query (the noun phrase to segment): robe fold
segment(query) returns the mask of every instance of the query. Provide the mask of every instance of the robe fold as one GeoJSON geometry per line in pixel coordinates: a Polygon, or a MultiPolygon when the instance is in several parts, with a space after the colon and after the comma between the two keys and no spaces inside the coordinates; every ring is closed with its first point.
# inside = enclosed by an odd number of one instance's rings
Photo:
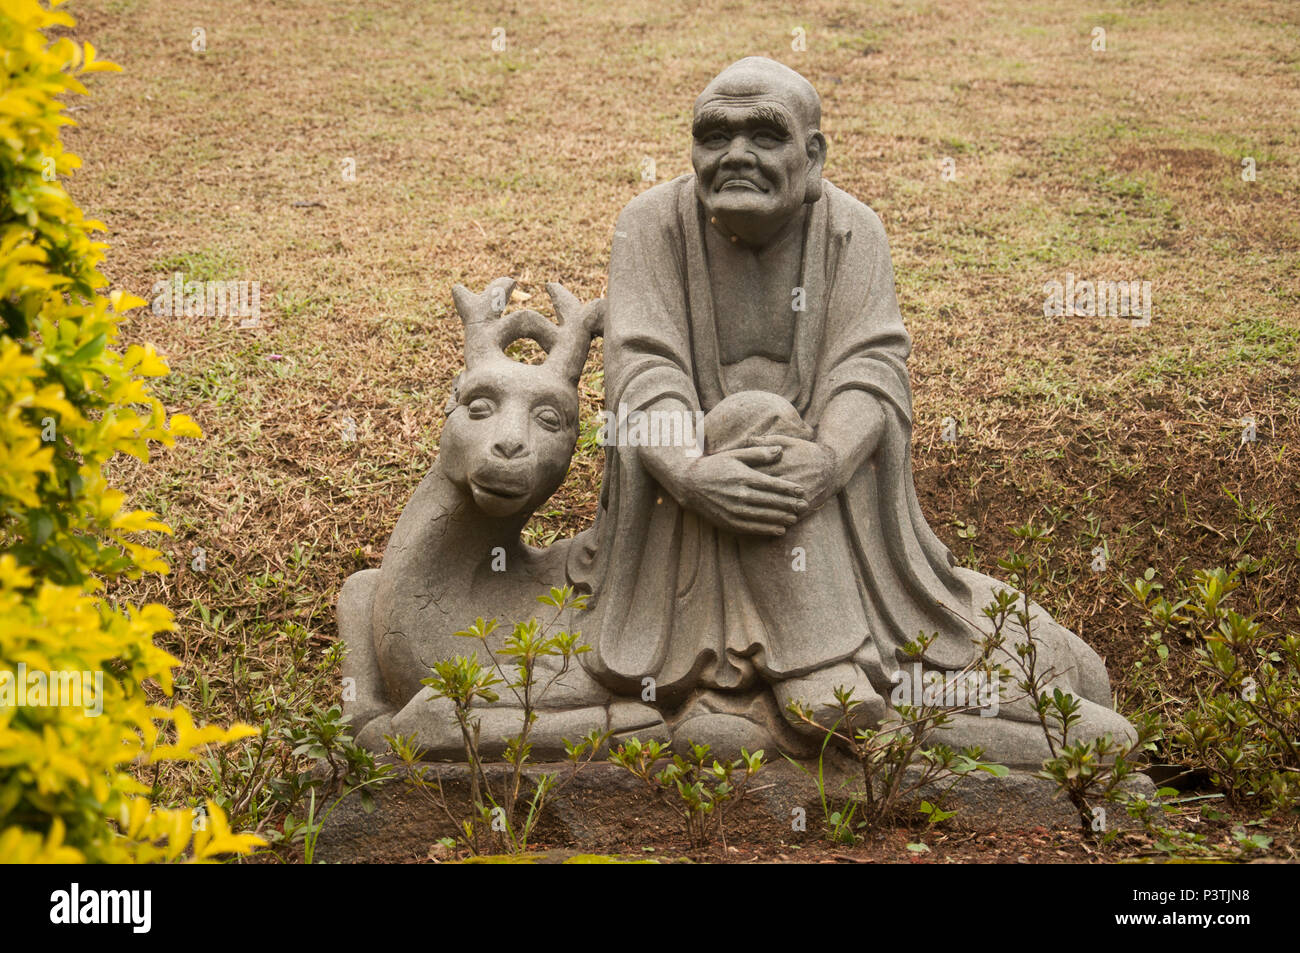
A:
{"type": "MultiPolygon", "coordinates": [[[[887,240],[880,219],[865,205],[826,182],[822,197],[807,209],[800,279],[806,310],[792,313],[795,341],[780,393],[813,432],[831,400],[847,388],[864,391],[876,399],[886,419],[880,442],[836,497],[776,539],[730,535],[685,510],[646,472],[635,447],[607,445],[600,509],[587,546],[575,547],[569,575],[592,589],[591,614],[582,627],[594,649],[582,657],[591,674],[618,692],[640,692],[645,678],[654,678],[658,696],[667,701],[695,688],[740,689],[760,678],[767,682],[799,676],[840,660],[855,657],[877,685],[888,685],[904,644],[923,633],[939,635],[923,657],[931,666],[958,670],[976,656],[972,578],[933,534],[918,505],[911,468],[912,401],[906,363],[912,345],[899,313],[887,240]]],[[[618,219],[612,246],[605,337],[606,410],[672,407],[708,413],[730,396],[719,354],[702,213],[691,174],[648,190],[629,204],[618,219]]]]}

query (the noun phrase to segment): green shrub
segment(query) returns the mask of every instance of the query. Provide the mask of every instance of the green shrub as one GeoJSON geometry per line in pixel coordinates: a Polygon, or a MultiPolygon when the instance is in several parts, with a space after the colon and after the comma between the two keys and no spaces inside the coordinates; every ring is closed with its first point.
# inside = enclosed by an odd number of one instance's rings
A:
{"type": "Polygon", "coordinates": [[[742,747],[739,758],[725,761],[710,760],[711,746],[687,741],[690,751],[688,757],[673,753],[670,746],[651,740],[644,743],[632,736],[609,752],[608,760],[643,781],[650,790],[683,822],[691,849],[703,849],[710,845],[715,834],[720,837],[722,846],[726,851],[726,812],[742,803],[752,780],[764,766],[764,752],[760,750],[752,754],[742,747]],[[658,772],[653,769],[660,760],[668,762],[658,772]]]}
{"type": "Polygon", "coordinates": [[[127,508],[125,494],[106,483],[103,466],[119,452],[147,462],[151,441],[169,446],[180,436],[202,436],[197,426],[185,415],[168,416],[143,379],[167,374],[167,366],[149,345],[115,349],[123,313],[146,302],[117,292],[105,296],[106,280],[98,271],[106,246],[90,237],[105,226],[85,218],[58,180],[81,164],[60,142],[60,128],[71,123],[58,96],[86,92],[79,76],[117,68],[66,37],[50,40],[43,31],[73,26],[72,18],[35,0],[6,0],[0,11],[0,396],[0,861],[127,862],[248,852],[260,840],[231,832],[221,808],[156,808],[129,768],[168,759],[195,760],[204,746],[257,733],[250,726],[198,727],[184,709],[151,702],[146,682],[170,694],[174,658],[153,644],[153,636],[174,627],[172,614],[161,605],[125,606],[108,597],[106,584],[168,569],[158,551],[138,541],[139,533],[169,531],[152,513],[127,508]]]}
{"type": "Polygon", "coordinates": [[[1104,803],[1126,802],[1126,783],[1135,775],[1161,732],[1158,718],[1146,713],[1129,717],[1136,733],[1132,739],[1115,738],[1109,731],[1099,737],[1080,736],[1077,726],[1081,719],[1082,700],[1054,684],[1058,675],[1053,667],[1044,667],[1039,658],[1040,643],[1035,631],[1031,604],[1043,591],[1049,571],[1052,529],[1030,523],[1013,528],[1012,533],[1023,545],[997,562],[1013,589],[1000,590],[982,612],[994,625],[993,643],[1005,647],[1011,639],[1008,672],[1015,689],[1032,702],[1049,754],[1037,776],[1053,782],[1076,810],[1083,834],[1099,842],[1110,842],[1116,832],[1107,828],[1104,803]]]}
{"type": "Polygon", "coordinates": [[[1272,810],[1292,808],[1300,798],[1300,634],[1272,632],[1253,615],[1243,615],[1228,606],[1240,586],[1244,568],[1196,570],[1190,582],[1175,579],[1172,599],[1165,595],[1153,569],[1125,584],[1132,599],[1147,612],[1147,644],[1156,657],[1137,670],[1149,693],[1160,697],[1168,723],[1163,754],[1188,774],[1201,769],[1235,804],[1254,803],[1272,810]],[[1194,664],[1191,684],[1175,692],[1164,686],[1174,680],[1166,672],[1189,647],[1194,664]]]}
{"type": "MultiPolygon", "coordinates": [[[[893,716],[875,728],[853,727],[854,713],[864,702],[853,698],[853,690],[839,685],[829,707],[839,715],[831,726],[821,725],[809,707],[792,701],[787,710],[803,724],[825,730],[815,775],[796,760],[786,757],[814,781],[822,807],[825,838],[833,843],[856,846],[867,834],[886,824],[901,821],[912,809],[924,815],[930,825],[941,823],[955,813],[941,809],[948,794],[967,776],[981,771],[999,778],[1009,773],[1005,766],[983,760],[983,749],[974,746],[957,751],[935,740],[936,732],[953,722],[953,716],[972,710],[968,707],[925,702],[897,705],[893,716]],[[824,769],[825,752],[831,741],[848,753],[862,774],[859,788],[843,791],[837,804],[835,791],[828,792],[824,769]],[[935,803],[922,798],[923,793],[935,798],[935,803]]],[[[903,649],[911,658],[919,660],[936,636],[922,633],[903,649]]],[[[989,664],[985,655],[951,680],[956,684],[989,664]]]]}

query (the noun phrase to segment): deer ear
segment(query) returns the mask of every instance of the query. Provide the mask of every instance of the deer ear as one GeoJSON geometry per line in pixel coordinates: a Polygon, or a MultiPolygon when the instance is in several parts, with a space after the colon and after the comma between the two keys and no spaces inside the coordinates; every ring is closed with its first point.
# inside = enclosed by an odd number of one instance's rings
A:
{"type": "Polygon", "coordinates": [[[451,389],[447,400],[443,408],[443,412],[444,416],[449,416],[459,405],[460,389],[461,381],[463,374],[458,372],[451,383],[451,389]]]}
{"type": "Polygon", "coordinates": [[[558,323],[562,326],[571,322],[579,320],[583,307],[580,301],[570,292],[557,282],[548,282],[545,288],[553,303],[558,319],[558,323]]]}
{"type": "Polygon", "coordinates": [[[511,302],[516,283],[515,279],[506,277],[496,279],[489,284],[483,295],[488,309],[492,317],[497,318],[503,314],[511,302]]]}
{"type": "Polygon", "coordinates": [[[452,287],[452,296],[457,311],[461,318],[462,322],[467,322],[473,313],[476,296],[467,288],[459,283],[452,287]]]}
{"type": "Polygon", "coordinates": [[[475,294],[463,285],[458,284],[453,286],[452,291],[453,301],[462,321],[466,325],[500,317],[509,304],[517,281],[506,276],[495,280],[488,285],[483,294],[475,294]]]}
{"type": "Polygon", "coordinates": [[[606,299],[600,298],[590,303],[586,308],[583,314],[583,325],[590,333],[593,338],[603,337],[608,306],[606,299]]]}

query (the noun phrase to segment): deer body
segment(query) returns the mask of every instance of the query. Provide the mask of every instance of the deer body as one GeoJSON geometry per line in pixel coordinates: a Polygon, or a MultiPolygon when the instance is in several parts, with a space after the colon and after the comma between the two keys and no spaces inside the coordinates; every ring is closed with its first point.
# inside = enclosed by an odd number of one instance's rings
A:
{"type": "Polygon", "coordinates": [[[520,533],[529,515],[485,519],[470,497],[435,466],[420,484],[398,522],[388,546],[376,584],[371,615],[376,659],[392,700],[404,702],[416,696],[433,662],[456,655],[472,654],[478,643],[453,635],[479,617],[507,621],[526,620],[542,610],[535,597],[565,582],[565,560],[571,540],[560,541],[541,551],[521,542],[520,533]]]}
{"type": "MultiPolygon", "coordinates": [[[[428,704],[421,682],[436,661],[482,651],[476,642],[454,635],[479,618],[500,620],[503,638],[511,624],[539,616],[537,596],[566,583],[565,566],[572,539],[539,550],[522,543],[520,533],[533,513],[562,483],[578,438],[578,380],[593,336],[599,333],[602,301],[583,306],[558,284],[547,285],[560,320],[556,325],[532,310],[502,314],[515,282],[500,278],[479,296],[457,285],[453,294],[466,331],[466,369],[454,383],[436,464],[419,485],[399,519],[379,567],[351,575],[339,596],[339,626],[349,651],[344,663],[345,691],[355,692],[347,707],[360,741],[379,748],[378,728],[364,731],[366,725],[419,720],[428,704]],[[505,357],[504,348],[521,337],[537,341],[548,353],[545,363],[528,366],[505,357]]],[[[604,704],[610,698],[577,667],[565,676],[562,694],[570,705],[604,704]]]]}

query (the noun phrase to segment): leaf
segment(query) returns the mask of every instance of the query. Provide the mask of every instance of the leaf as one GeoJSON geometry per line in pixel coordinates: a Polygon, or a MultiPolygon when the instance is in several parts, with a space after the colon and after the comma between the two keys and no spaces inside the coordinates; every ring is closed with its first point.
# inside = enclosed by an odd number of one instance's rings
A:
{"type": "Polygon", "coordinates": [[[79,72],[101,72],[108,71],[121,72],[123,67],[110,61],[96,60],[96,51],[92,44],[86,40],[83,47],[83,63],[79,72]]]}
{"type": "Polygon", "coordinates": [[[149,762],[153,763],[164,760],[178,760],[191,761],[198,760],[199,754],[198,749],[212,743],[227,743],[247,737],[261,735],[261,729],[245,724],[236,724],[228,729],[212,726],[196,727],[186,708],[178,706],[170,711],[171,719],[176,729],[177,739],[174,744],[157,747],[150,753],[149,762]]]}
{"type": "Polygon", "coordinates": [[[266,841],[254,834],[235,834],[231,832],[225,813],[217,803],[209,799],[206,801],[207,813],[207,826],[194,835],[194,850],[196,859],[203,860],[213,859],[224,854],[244,854],[250,852],[253,847],[266,845],[266,841]]]}
{"type": "Polygon", "coordinates": [[[102,353],[107,342],[107,336],[101,333],[85,343],[72,355],[71,360],[76,363],[85,363],[102,353]]]}
{"type": "Polygon", "coordinates": [[[138,296],[118,290],[113,290],[108,297],[114,311],[120,314],[148,304],[147,300],[138,296]]]}
{"type": "Polygon", "coordinates": [[[156,519],[156,514],[150,511],[134,510],[121,513],[114,517],[110,525],[115,529],[125,532],[160,532],[170,535],[172,531],[168,525],[156,519]]]}
{"type": "Polygon", "coordinates": [[[33,542],[38,546],[42,546],[49,540],[55,529],[54,519],[46,512],[42,510],[35,510],[30,512],[28,522],[31,527],[33,542]]]}
{"type": "Polygon", "coordinates": [[[173,437],[186,437],[200,439],[204,438],[204,433],[197,423],[188,415],[181,413],[171,415],[169,419],[169,431],[173,437]]]}

